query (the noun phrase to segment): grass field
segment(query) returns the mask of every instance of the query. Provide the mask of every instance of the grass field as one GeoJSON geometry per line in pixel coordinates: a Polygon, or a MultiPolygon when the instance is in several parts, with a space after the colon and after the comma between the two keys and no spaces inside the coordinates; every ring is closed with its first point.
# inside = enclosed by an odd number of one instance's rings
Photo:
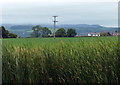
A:
{"type": "Polygon", "coordinates": [[[55,83],[63,83],[67,85],[70,84],[77,84],[77,83],[82,85],[87,84],[97,83],[103,85],[103,83],[110,84],[114,84],[112,83],[118,84],[119,80],[120,73],[120,69],[119,65],[120,65],[119,59],[120,55],[119,54],[120,50],[119,45],[120,47],[120,44],[118,40],[118,37],[83,37],[79,38],[55,38],[57,39],[49,38],[41,38],[11,39],[3,39],[3,45],[2,43],[3,49],[2,57],[3,59],[3,83],[11,83],[17,85],[24,83],[30,85],[37,84],[39,85],[40,83],[44,84],[55,83]]]}

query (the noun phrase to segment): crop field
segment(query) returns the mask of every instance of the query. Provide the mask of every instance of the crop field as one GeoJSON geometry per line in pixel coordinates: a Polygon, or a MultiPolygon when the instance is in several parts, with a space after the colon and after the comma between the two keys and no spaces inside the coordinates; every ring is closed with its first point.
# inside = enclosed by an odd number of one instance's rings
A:
{"type": "Polygon", "coordinates": [[[69,85],[72,84],[78,84],[82,85],[89,84],[101,84],[99,85],[108,84],[117,84],[119,83],[120,71],[120,53],[120,42],[117,37],[81,37],[79,38],[55,38],[57,39],[49,38],[23,38],[17,39],[3,39],[2,42],[2,61],[3,65],[2,74],[3,83],[9,83],[15,85],[23,85],[23,83],[26,85],[37,85],[44,84],[42,85],[54,84],[58,84],[56,83],[69,85]]]}

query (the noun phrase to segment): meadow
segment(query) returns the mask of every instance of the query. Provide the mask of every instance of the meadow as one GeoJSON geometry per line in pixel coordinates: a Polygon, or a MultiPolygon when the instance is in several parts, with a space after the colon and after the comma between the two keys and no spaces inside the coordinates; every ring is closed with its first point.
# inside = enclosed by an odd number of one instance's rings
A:
{"type": "Polygon", "coordinates": [[[120,55],[119,54],[120,50],[119,45],[120,47],[120,42],[117,37],[81,37],[79,38],[55,38],[57,39],[49,38],[33,38],[7,39],[3,39],[2,42],[2,62],[3,67],[2,72],[3,70],[3,75],[2,80],[3,78],[3,83],[7,83],[6,84],[10,83],[14,85],[22,85],[23,83],[26,85],[26,84],[33,85],[41,84],[45,85],[50,84],[58,84],[56,83],[69,85],[72,84],[82,84],[80,85],[89,84],[101,84],[99,85],[108,84],[118,84],[119,82],[120,70],[120,64],[119,59],[120,55]]]}

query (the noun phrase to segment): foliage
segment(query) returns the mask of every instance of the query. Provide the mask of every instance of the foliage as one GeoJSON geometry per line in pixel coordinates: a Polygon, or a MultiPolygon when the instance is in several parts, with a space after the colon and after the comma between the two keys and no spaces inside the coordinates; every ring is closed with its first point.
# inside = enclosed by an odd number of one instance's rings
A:
{"type": "Polygon", "coordinates": [[[8,36],[10,38],[16,38],[17,36],[17,34],[9,33],[8,36]]]}
{"type": "Polygon", "coordinates": [[[11,33],[7,30],[6,30],[4,26],[0,27],[0,29],[1,33],[0,33],[2,36],[2,38],[17,38],[17,34],[11,33]]]}
{"type": "Polygon", "coordinates": [[[2,32],[2,38],[8,38],[9,31],[5,29],[6,28],[2,26],[1,28],[0,26],[0,28],[2,32]]]}
{"type": "Polygon", "coordinates": [[[97,84],[101,85],[106,84],[119,84],[120,68],[119,56],[120,50],[119,45],[120,47],[120,42],[118,41],[118,37],[85,37],[87,38],[81,37],[83,38],[55,38],[57,39],[49,38],[45,38],[37,39],[39,38],[19,39],[12,39],[6,40],[8,39],[3,39],[3,55],[2,59],[3,67],[3,77],[2,75],[3,84],[19,85],[23,84],[28,85],[33,85],[33,84],[37,85],[44,84],[42,85],[47,85],[51,83],[51,85],[55,83],[59,83],[68,85],[73,84],[78,84],[82,85],[89,84],[97,84]]]}
{"type": "MultiPolygon", "coordinates": [[[[51,30],[48,29],[50,28],[44,27],[39,26],[41,25],[37,25],[32,28],[33,32],[32,31],[31,37],[50,37],[51,33],[52,34],[51,30]]],[[[66,30],[63,28],[61,28],[59,29],[55,32],[55,36],[58,37],[64,37],[68,36],[69,37],[73,37],[77,34],[75,29],[68,29],[66,34],[66,30]]]]}
{"type": "Polygon", "coordinates": [[[66,37],[66,32],[64,28],[62,28],[58,29],[55,33],[55,36],[58,37],[66,37]]]}
{"type": "Polygon", "coordinates": [[[75,29],[68,29],[67,32],[67,36],[69,37],[73,37],[77,34],[75,29]]]}
{"type": "Polygon", "coordinates": [[[50,28],[44,27],[39,26],[41,25],[37,25],[32,28],[33,32],[31,35],[33,37],[47,37],[51,34],[51,30],[48,29],[50,28]]]}
{"type": "Polygon", "coordinates": [[[101,32],[100,35],[103,36],[110,36],[112,35],[108,32],[101,32]]]}
{"type": "Polygon", "coordinates": [[[41,36],[42,38],[42,27],[39,25],[37,25],[32,28],[33,32],[31,35],[33,37],[40,37],[41,36]]]}
{"type": "Polygon", "coordinates": [[[51,30],[48,29],[50,28],[44,27],[42,29],[43,34],[42,32],[42,36],[45,37],[49,37],[50,35],[51,34],[52,34],[51,30]]]}

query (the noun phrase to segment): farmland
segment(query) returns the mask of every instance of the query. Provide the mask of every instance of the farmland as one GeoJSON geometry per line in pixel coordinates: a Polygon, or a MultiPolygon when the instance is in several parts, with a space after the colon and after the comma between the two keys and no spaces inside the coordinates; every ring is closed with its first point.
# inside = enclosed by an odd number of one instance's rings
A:
{"type": "Polygon", "coordinates": [[[11,83],[15,85],[18,85],[23,83],[33,85],[33,84],[37,84],[39,85],[40,83],[44,84],[55,83],[73,84],[83,84],[81,85],[95,83],[102,84],[104,83],[109,84],[118,83],[120,74],[120,70],[119,63],[120,65],[119,59],[120,55],[119,54],[120,50],[119,46],[120,46],[118,39],[118,37],[83,37],[79,38],[55,38],[57,39],[49,38],[35,38],[7,39],[3,39],[2,42],[2,50],[3,74],[3,83],[11,83]]]}

